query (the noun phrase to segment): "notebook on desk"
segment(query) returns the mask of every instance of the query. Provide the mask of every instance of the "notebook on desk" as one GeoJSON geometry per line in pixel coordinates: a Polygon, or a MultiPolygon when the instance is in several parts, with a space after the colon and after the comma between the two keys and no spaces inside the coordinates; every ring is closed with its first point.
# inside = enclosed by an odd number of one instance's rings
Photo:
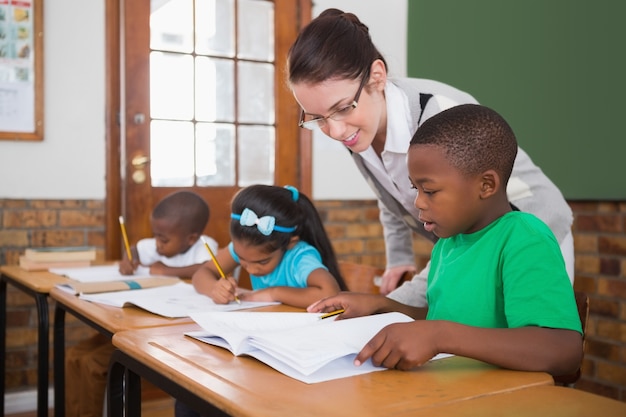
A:
{"type": "Polygon", "coordinates": [[[116,263],[111,265],[103,265],[74,268],[50,268],[49,272],[64,276],[73,280],[86,283],[91,282],[120,281],[132,279],[139,279],[143,278],[154,277],[154,275],[151,275],[148,267],[139,266],[133,275],[122,275],[119,271],[119,267],[116,263]]]}
{"type": "Polygon", "coordinates": [[[279,304],[275,302],[261,302],[241,301],[240,303],[232,302],[228,304],[217,304],[209,297],[198,293],[192,285],[181,281],[173,285],[134,290],[120,291],[86,294],[81,294],[79,298],[92,302],[98,303],[121,308],[133,306],[138,307],[155,314],[170,318],[187,317],[194,313],[203,312],[224,312],[279,304]]]}
{"type": "MultiPolygon", "coordinates": [[[[387,313],[342,320],[328,319],[320,320],[321,314],[277,312],[240,312],[228,314],[210,312],[193,314],[190,317],[202,327],[203,331],[189,332],[187,335],[203,342],[227,349],[235,355],[247,355],[255,358],[288,376],[306,383],[315,383],[382,370],[386,368],[375,367],[370,360],[358,367],[353,364],[356,355],[371,338],[384,327],[393,323],[411,322],[413,319],[401,313],[387,313]]],[[[450,355],[439,355],[433,359],[438,359],[450,355]]]]}

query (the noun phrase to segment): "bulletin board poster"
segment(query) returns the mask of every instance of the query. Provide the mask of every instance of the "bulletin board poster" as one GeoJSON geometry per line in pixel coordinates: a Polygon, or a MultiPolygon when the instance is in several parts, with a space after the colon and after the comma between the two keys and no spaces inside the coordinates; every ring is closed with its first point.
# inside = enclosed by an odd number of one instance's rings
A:
{"type": "Polygon", "coordinates": [[[40,58],[41,54],[41,23],[36,20],[43,15],[37,8],[40,4],[40,0],[0,0],[0,139],[12,139],[41,140],[42,117],[41,104],[41,79],[42,75],[40,58]]]}

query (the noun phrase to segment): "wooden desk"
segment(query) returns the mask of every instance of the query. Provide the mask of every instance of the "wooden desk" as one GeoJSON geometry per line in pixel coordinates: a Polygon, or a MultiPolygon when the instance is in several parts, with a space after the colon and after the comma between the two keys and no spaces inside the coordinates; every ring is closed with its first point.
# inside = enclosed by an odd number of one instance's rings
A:
{"type": "Polygon", "coordinates": [[[491,417],[535,417],[539,416],[562,417],[586,417],[591,416],[614,417],[626,417],[626,403],[571,388],[552,386],[541,386],[528,388],[474,399],[421,411],[419,416],[430,417],[468,417],[472,416],[491,417]]]}
{"type": "Polygon", "coordinates": [[[51,289],[57,284],[67,282],[67,278],[48,272],[39,272],[27,271],[17,266],[0,266],[0,378],[0,414],[4,415],[6,363],[6,347],[7,285],[8,283],[34,298],[36,304],[38,320],[38,353],[37,376],[37,417],[47,417],[48,413],[49,344],[49,326],[48,295],[51,289]]]}
{"type": "Polygon", "coordinates": [[[53,287],[50,291],[50,297],[56,301],[54,324],[54,346],[53,358],[54,380],[55,416],[65,416],[65,377],[64,373],[65,353],[65,313],[68,312],[96,330],[109,337],[113,336],[117,332],[132,329],[148,328],[155,326],[167,326],[192,322],[190,318],[168,318],[156,315],[139,308],[131,307],[119,308],[81,300],[77,296],[53,287]]]}
{"type": "Polygon", "coordinates": [[[408,372],[389,370],[309,385],[290,378],[250,357],[236,357],[227,350],[206,344],[184,336],[184,332],[201,329],[195,324],[119,332],[113,336],[113,344],[119,349],[113,355],[109,372],[108,410],[111,416],[122,415],[122,407],[126,407],[126,415],[140,416],[137,382],[141,376],[195,409],[211,415],[292,417],[333,415],[352,416],[414,416],[423,408],[541,385],[552,385],[553,381],[549,374],[503,370],[472,359],[456,357],[431,362],[416,371],[408,372]],[[124,381],[125,372],[129,378],[124,381]]]}

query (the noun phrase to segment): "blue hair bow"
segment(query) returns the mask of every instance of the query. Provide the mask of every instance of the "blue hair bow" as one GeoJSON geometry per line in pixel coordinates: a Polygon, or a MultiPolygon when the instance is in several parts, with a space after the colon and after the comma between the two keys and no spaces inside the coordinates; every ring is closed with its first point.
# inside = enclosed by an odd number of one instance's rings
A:
{"type": "Polygon", "coordinates": [[[255,212],[250,209],[245,208],[241,214],[241,215],[233,213],[231,214],[231,218],[235,220],[239,220],[240,225],[245,226],[256,226],[260,233],[266,236],[270,235],[274,231],[289,233],[295,231],[297,227],[284,227],[275,225],[275,216],[263,216],[259,218],[255,212]]]}

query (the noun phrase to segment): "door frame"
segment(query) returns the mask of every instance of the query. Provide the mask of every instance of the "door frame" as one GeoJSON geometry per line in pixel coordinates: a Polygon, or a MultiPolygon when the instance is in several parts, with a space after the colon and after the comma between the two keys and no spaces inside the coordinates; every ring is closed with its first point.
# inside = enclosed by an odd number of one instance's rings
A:
{"type": "MultiPolygon", "coordinates": [[[[285,183],[285,179],[298,178],[296,186],[306,194],[311,196],[312,186],[312,133],[298,127],[299,108],[286,85],[283,72],[286,62],[286,52],[295,39],[301,27],[311,20],[312,0],[275,0],[275,10],[288,11],[276,14],[275,31],[276,59],[275,97],[276,101],[276,157],[275,184],[285,183]],[[285,145],[290,137],[298,137],[297,152],[294,156],[293,146],[285,145]]],[[[123,82],[121,70],[122,66],[123,22],[124,1],[142,1],[140,0],[105,0],[105,6],[105,170],[106,174],[105,189],[105,260],[119,260],[123,251],[121,233],[118,220],[120,214],[124,213],[122,168],[124,163],[122,132],[125,112],[122,91],[123,82]]]]}

